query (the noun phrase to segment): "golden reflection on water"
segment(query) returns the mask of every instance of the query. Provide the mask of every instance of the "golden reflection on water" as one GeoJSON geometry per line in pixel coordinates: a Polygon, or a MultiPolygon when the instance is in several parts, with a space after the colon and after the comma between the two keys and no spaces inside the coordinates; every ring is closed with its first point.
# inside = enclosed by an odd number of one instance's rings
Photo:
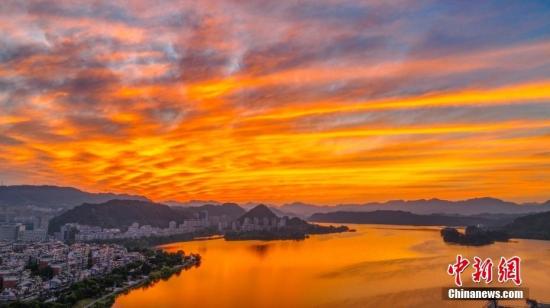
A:
{"type": "MultiPolygon", "coordinates": [[[[550,242],[523,240],[480,247],[468,247],[443,244],[439,234],[439,228],[358,225],[353,227],[358,232],[312,236],[304,241],[236,241],[229,242],[219,239],[177,243],[163,246],[165,250],[176,251],[182,248],[186,253],[197,252],[203,256],[201,267],[191,269],[147,288],[134,290],[116,299],[115,308],[140,307],[372,307],[481,307],[485,302],[443,301],[441,287],[453,285],[452,277],[446,274],[446,268],[459,253],[471,259],[475,256],[490,257],[497,261],[501,256],[510,257],[518,254],[522,259],[522,277],[531,297],[550,303],[550,242]]],[[[471,285],[469,268],[462,274],[466,286],[471,285]]],[[[497,287],[503,284],[493,283],[497,287]]]]}

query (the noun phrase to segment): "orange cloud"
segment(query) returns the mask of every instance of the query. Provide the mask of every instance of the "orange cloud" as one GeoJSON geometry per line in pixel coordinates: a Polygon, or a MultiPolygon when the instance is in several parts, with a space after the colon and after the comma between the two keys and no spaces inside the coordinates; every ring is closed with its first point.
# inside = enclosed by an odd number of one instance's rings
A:
{"type": "MultiPolygon", "coordinates": [[[[0,14],[0,31],[3,47],[0,53],[0,178],[7,183],[40,183],[72,185],[88,190],[139,193],[157,200],[214,199],[225,201],[248,201],[285,202],[298,200],[323,203],[356,202],[401,198],[405,199],[437,197],[455,199],[490,195],[519,201],[547,199],[550,188],[550,112],[549,41],[543,37],[526,35],[531,31],[509,22],[501,22],[506,29],[471,29],[474,25],[460,23],[465,33],[456,34],[458,17],[433,21],[437,27],[429,27],[383,3],[359,3],[336,1],[320,5],[316,0],[296,6],[288,2],[274,3],[267,17],[252,1],[183,3],[166,1],[153,8],[140,0],[130,5],[80,7],[61,1],[47,8],[39,5],[9,6],[0,14]],[[502,38],[502,32],[510,33],[510,38],[502,38]],[[377,11],[377,18],[366,12],[377,11]]],[[[504,21],[510,17],[491,12],[504,21]]],[[[545,23],[534,16],[530,22],[545,23]]],[[[412,11],[423,9],[411,4],[412,11]]]]}

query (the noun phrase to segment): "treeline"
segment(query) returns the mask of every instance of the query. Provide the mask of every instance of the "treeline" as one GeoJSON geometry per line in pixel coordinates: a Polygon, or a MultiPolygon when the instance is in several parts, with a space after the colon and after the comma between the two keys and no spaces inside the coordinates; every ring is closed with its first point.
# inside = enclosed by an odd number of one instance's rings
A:
{"type": "Polygon", "coordinates": [[[346,232],[351,230],[346,226],[323,226],[314,224],[310,224],[297,218],[292,218],[286,227],[274,230],[243,231],[239,232],[230,231],[225,233],[224,238],[229,241],[242,240],[304,240],[311,234],[322,234],[346,232]]]}
{"type": "Polygon", "coordinates": [[[303,240],[308,237],[306,233],[302,231],[286,229],[286,230],[269,231],[267,230],[236,232],[231,231],[225,233],[224,238],[229,241],[246,240],[303,240]]]}

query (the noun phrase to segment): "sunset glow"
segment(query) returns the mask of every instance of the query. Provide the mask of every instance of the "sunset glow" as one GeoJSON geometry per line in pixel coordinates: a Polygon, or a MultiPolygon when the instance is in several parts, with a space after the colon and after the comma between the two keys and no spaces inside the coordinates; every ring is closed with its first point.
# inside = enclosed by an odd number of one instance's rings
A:
{"type": "Polygon", "coordinates": [[[141,1],[93,1],[77,4],[70,1],[7,1],[0,7],[0,179],[5,184],[49,184],[73,186],[92,191],[107,191],[141,194],[158,201],[195,199],[244,202],[255,201],[278,203],[301,201],[329,204],[397,199],[437,198],[456,199],[489,196],[522,202],[548,200],[550,189],[550,6],[544,1],[491,2],[345,1],[221,1],[141,1]]]}

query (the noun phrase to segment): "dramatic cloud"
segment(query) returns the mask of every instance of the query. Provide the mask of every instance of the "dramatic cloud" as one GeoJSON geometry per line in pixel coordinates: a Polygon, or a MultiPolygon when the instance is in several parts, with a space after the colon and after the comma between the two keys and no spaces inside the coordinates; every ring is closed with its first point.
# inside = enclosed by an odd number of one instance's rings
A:
{"type": "Polygon", "coordinates": [[[0,10],[0,179],[6,183],[46,183],[78,186],[88,190],[139,193],[158,199],[205,199],[281,202],[296,200],[330,203],[409,198],[463,198],[489,195],[521,201],[547,199],[550,188],[550,7],[546,1],[356,1],[338,0],[316,1],[94,1],[83,3],[68,1],[5,1],[0,10]]]}

